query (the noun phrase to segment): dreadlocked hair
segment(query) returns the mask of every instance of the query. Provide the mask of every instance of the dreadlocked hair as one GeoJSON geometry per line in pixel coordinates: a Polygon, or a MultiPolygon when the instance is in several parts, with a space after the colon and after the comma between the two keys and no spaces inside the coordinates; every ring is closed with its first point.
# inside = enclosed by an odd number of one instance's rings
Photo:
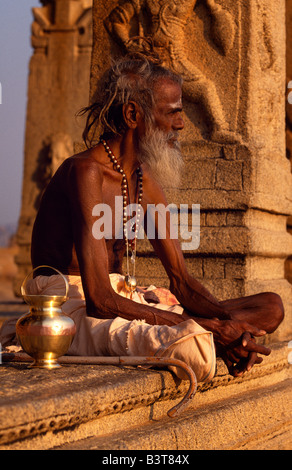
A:
{"type": "Polygon", "coordinates": [[[122,135],[126,128],[123,116],[123,105],[132,101],[136,102],[144,114],[144,118],[146,122],[152,122],[152,110],[154,103],[153,89],[156,81],[160,78],[167,78],[181,85],[181,78],[169,70],[161,66],[157,61],[136,52],[128,54],[114,62],[110,68],[105,73],[100,81],[92,104],[80,110],[78,116],[87,115],[83,138],[87,148],[91,147],[101,134],[106,139],[114,135],[122,135]]]}

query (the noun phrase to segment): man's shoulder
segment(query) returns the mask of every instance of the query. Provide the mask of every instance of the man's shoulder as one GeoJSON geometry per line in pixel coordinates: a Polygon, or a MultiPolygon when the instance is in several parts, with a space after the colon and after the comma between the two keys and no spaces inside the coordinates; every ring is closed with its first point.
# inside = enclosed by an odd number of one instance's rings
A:
{"type": "Polygon", "coordinates": [[[70,157],[65,160],[63,165],[63,169],[68,175],[70,177],[78,176],[80,178],[92,176],[96,177],[101,178],[103,174],[103,168],[101,164],[97,159],[97,153],[95,148],[89,149],[82,152],[74,155],[70,157]]]}

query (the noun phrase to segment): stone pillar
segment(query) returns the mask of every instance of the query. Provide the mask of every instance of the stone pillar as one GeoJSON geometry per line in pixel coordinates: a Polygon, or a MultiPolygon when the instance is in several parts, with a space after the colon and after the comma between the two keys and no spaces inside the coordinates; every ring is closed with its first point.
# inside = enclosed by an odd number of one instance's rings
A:
{"type": "MultiPolygon", "coordinates": [[[[174,191],[165,187],[169,202],[180,204],[201,204],[201,222],[200,245],[196,251],[184,252],[190,272],[220,299],[252,294],[264,291],[274,291],[282,296],[286,310],[285,322],[270,340],[283,340],[291,335],[292,318],[291,287],[284,275],[285,260],[292,251],[292,239],[286,227],[288,217],[292,212],[292,190],[290,164],[286,157],[285,128],[285,0],[274,2],[267,0],[206,0],[199,2],[192,0],[173,1],[129,0],[125,2],[93,0],[94,37],[91,88],[91,97],[95,93],[97,79],[110,62],[110,58],[126,52],[129,47],[139,49],[141,41],[126,42],[132,37],[144,35],[152,38],[155,50],[167,65],[184,76],[184,89],[185,129],[183,135],[183,150],[186,164],[185,173],[181,186],[174,191]]],[[[142,260],[138,259],[137,268],[141,282],[167,284],[166,276],[157,258],[146,243],[140,243],[140,253],[144,251],[142,260]]]]}
{"type": "Polygon", "coordinates": [[[22,205],[17,236],[19,251],[16,260],[18,267],[18,274],[14,283],[15,294],[19,294],[19,287],[26,273],[31,269],[30,254],[31,232],[41,196],[48,182],[62,161],[73,154],[75,141],[80,143],[84,122],[76,119],[75,115],[82,107],[88,105],[89,93],[90,64],[92,48],[92,0],[48,0],[42,2],[44,6],[32,9],[33,13],[32,33],[31,40],[34,51],[29,67],[28,97],[24,157],[24,167],[22,201],[22,205]]]}
{"type": "MultiPolygon", "coordinates": [[[[292,92],[292,29],[292,0],[286,0],[286,78],[287,90],[286,113],[286,136],[287,154],[287,158],[292,159],[292,92]]],[[[290,220],[288,225],[292,226],[292,220],[290,220]]]]}
{"type": "MultiPolygon", "coordinates": [[[[286,81],[287,89],[286,112],[286,155],[292,165],[292,0],[286,0],[286,81]]],[[[285,270],[286,277],[292,284],[292,252],[286,261],[285,270]]],[[[288,219],[288,232],[292,234],[292,215],[288,219]]]]}

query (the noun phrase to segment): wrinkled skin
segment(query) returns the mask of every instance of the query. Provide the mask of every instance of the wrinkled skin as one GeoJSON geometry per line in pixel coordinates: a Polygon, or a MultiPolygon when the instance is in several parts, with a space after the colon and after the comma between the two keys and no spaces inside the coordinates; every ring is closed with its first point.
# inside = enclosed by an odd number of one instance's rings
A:
{"type": "MultiPolygon", "coordinates": [[[[263,360],[259,355],[270,355],[270,349],[256,343],[255,338],[274,331],[282,321],[284,313],[282,301],[278,295],[273,293],[264,293],[244,298],[228,300],[221,302],[216,299],[196,280],[188,274],[179,242],[169,238],[150,240],[166,271],[170,281],[170,289],[184,308],[183,315],[162,311],[151,306],[138,304],[115,293],[110,285],[109,273],[116,272],[122,273],[122,262],[125,250],[124,240],[93,238],[92,227],[95,219],[92,215],[92,208],[99,203],[105,203],[114,208],[115,196],[121,196],[121,175],[114,169],[101,143],[93,148],[65,160],[52,179],[43,197],[33,230],[32,247],[32,266],[51,265],[66,274],[81,275],[86,301],[88,315],[98,318],[114,318],[118,316],[131,320],[136,319],[144,319],[150,324],[160,324],[173,325],[191,318],[213,334],[218,356],[222,357],[232,375],[240,375],[263,360]]],[[[146,131],[143,113],[134,101],[124,105],[124,118],[127,128],[123,135],[111,138],[108,143],[127,175],[131,202],[135,200],[138,160],[139,141],[146,131]]],[[[164,131],[177,133],[183,129],[181,89],[178,84],[162,78],[154,88],[156,103],[153,110],[154,126],[164,131]]],[[[167,204],[164,194],[158,183],[154,181],[149,170],[143,167],[143,195],[142,204],[145,215],[148,204],[167,204]]],[[[113,235],[115,232],[115,222],[113,214],[113,235]]]]}

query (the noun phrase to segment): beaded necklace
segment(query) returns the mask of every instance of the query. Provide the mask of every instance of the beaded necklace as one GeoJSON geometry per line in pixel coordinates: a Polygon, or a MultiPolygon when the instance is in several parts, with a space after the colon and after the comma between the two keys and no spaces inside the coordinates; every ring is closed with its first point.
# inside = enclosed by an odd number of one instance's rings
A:
{"type": "Polygon", "coordinates": [[[140,167],[136,169],[137,176],[136,199],[136,209],[135,223],[131,223],[131,231],[134,232],[134,236],[129,239],[128,230],[128,207],[130,204],[130,198],[128,182],[125,172],[119,163],[105,140],[101,138],[101,141],[113,165],[114,169],[122,175],[122,186],[121,184],[123,201],[123,230],[126,246],[127,274],[125,277],[125,287],[128,292],[132,293],[136,290],[137,284],[135,276],[136,248],[136,242],[138,234],[140,217],[141,215],[141,204],[143,193],[143,179],[142,172],[140,167]],[[131,250],[131,262],[133,266],[133,272],[130,276],[129,257],[130,255],[129,250],[131,250]]]}

